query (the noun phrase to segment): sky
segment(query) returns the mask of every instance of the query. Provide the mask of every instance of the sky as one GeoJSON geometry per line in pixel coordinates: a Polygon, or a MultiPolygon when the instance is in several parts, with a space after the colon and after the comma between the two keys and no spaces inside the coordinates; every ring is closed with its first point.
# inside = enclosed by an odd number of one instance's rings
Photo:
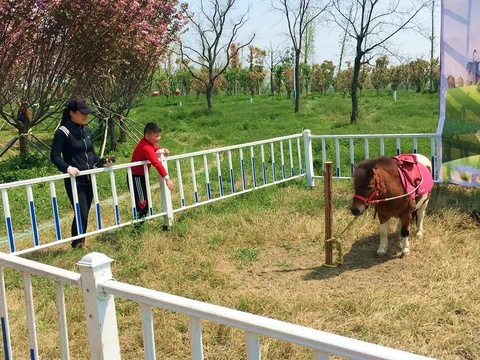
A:
{"type": "MultiPolygon", "coordinates": [[[[255,32],[255,38],[251,44],[263,49],[282,49],[291,48],[291,39],[287,36],[288,28],[283,14],[272,9],[271,0],[237,0],[234,9],[232,10],[233,18],[237,19],[243,14],[247,12],[250,5],[249,19],[241,30],[238,38],[239,42],[247,40],[255,32]]],[[[325,21],[316,25],[313,63],[321,63],[325,60],[329,60],[338,66],[340,51],[341,32],[333,24],[325,25],[325,21]]],[[[415,32],[409,31],[398,35],[393,38],[395,46],[404,59],[413,60],[419,57],[429,60],[430,44],[429,40],[415,32]]],[[[440,9],[436,10],[436,32],[439,40],[440,32],[440,9]]],[[[430,10],[425,10],[422,19],[426,26],[431,23],[430,10]]],[[[200,0],[189,0],[189,6],[194,12],[200,0]]],[[[344,60],[353,60],[353,49],[351,45],[349,54],[344,56],[344,60]]],[[[435,56],[439,56],[439,49],[437,45],[435,56]]],[[[412,0],[399,0],[407,4],[412,0]]],[[[391,64],[399,62],[391,58],[391,64]]]]}

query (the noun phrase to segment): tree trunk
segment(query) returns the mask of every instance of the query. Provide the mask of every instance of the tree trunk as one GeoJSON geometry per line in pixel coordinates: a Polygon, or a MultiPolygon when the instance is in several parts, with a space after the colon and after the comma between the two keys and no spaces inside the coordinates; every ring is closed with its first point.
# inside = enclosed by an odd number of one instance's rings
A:
{"type": "Polygon", "coordinates": [[[109,129],[108,130],[110,137],[110,146],[113,151],[117,150],[117,144],[115,128],[115,120],[110,118],[108,121],[108,125],[109,129]]]}
{"type": "Polygon", "coordinates": [[[274,84],[274,80],[273,71],[270,71],[270,85],[271,95],[274,96],[275,90],[274,84]]]}
{"type": "Polygon", "coordinates": [[[270,59],[270,87],[271,95],[273,96],[275,91],[274,82],[274,66],[273,61],[274,60],[270,59]]]}
{"type": "Polygon", "coordinates": [[[18,121],[19,124],[17,128],[18,130],[19,141],[20,147],[20,154],[25,156],[28,152],[29,148],[28,133],[31,126],[31,121],[27,111],[26,113],[25,111],[23,118],[22,116],[22,121],[18,121]]]}
{"type": "Polygon", "coordinates": [[[19,131],[19,135],[20,153],[22,155],[26,155],[28,152],[29,148],[28,135],[21,135],[23,134],[27,134],[27,133],[23,131],[19,131]]]}
{"type": "Polygon", "coordinates": [[[351,92],[350,90],[351,96],[352,108],[350,120],[350,124],[352,124],[356,122],[358,118],[358,81],[360,69],[361,57],[362,55],[357,54],[354,63],[354,70],[353,77],[351,85],[351,92]]]}
{"type": "Polygon", "coordinates": [[[209,110],[212,110],[213,108],[213,84],[209,83],[206,87],[206,94],[207,106],[209,110]]]}
{"type": "Polygon", "coordinates": [[[298,113],[299,111],[300,86],[299,82],[300,76],[299,77],[300,59],[300,49],[296,49],[295,52],[295,61],[294,68],[295,66],[294,77],[294,87],[295,107],[295,113],[298,113]]]}
{"type": "Polygon", "coordinates": [[[120,142],[124,143],[128,140],[127,139],[125,128],[125,116],[123,115],[121,115],[119,120],[120,122],[120,142]]]}
{"type": "Polygon", "coordinates": [[[434,49],[435,43],[434,45],[435,33],[435,0],[432,0],[431,24],[431,26],[430,48],[430,92],[433,93],[434,89],[433,68],[434,53],[434,49]]]}

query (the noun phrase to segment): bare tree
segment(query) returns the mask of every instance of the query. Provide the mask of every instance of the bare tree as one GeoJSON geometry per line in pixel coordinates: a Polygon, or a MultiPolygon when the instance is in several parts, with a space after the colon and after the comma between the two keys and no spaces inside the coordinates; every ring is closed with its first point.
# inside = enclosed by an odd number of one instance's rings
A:
{"type": "Polygon", "coordinates": [[[406,2],[403,0],[393,0],[387,4],[379,0],[356,0],[352,9],[352,1],[348,0],[333,0],[333,7],[332,14],[337,25],[351,37],[355,43],[355,48],[354,69],[350,92],[352,104],[352,109],[350,119],[350,123],[356,122],[358,118],[358,84],[360,71],[363,64],[367,64],[371,58],[375,56],[374,50],[388,49],[389,44],[389,40],[401,31],[407,29],[412,21],[427,4],[430,0],[411,0],[411,5],[400,5],[406,2]]]}
{"type": "MultiPolygon", "coordinates": [[[[341,39],[340,43],[341,47],[339,60],[338,69],[337,71],[340,72],[342,67],[343,59],[346,49],[348,34],[347,30],[349,26],[348,21],[345,25],[341,39]]],[[[349,19],[351,18],[351,14],[353,7],[354,4],[352,3],[349,11],[348,18],[349,19]]]]}
{"type": "MultiPolygon", "coordinates": [[[[309,22],[309,24],[306,28],[304,35],[303,57],[303,64],[307,65],[309,60],[312,60],[315,50],[314,42],[315,40],[315,25],[313,22],[309,22]]],[[[307,13],[307,20],[311,16],[307,13]]]]}
{"type": "Polygon", "coordinates": [[[270,75],[270,89],[272,97],[275,93],[275,92],[274,70],[277,65],[281,63],[282,59],[286,57],[287,50],[283,50],[281,51],[278,46],[274,49],[272,44],[270,41],[270,47],[268,50],[268,54],[265,60],[265,63],[269,71],[270,75]]]}
{"type": "Polygon", "coordinates": [[[231,59],[236,56],[239,51],[250,44],[254,40],[255,34],[252,35],[248,41],[235,47],[231,47],[232,43],[237,42],[237,37],[240,30],[248,20],[248,11],[242,15],[230,25],[230,13],[234,6],[237,0],[210,0],[206,1],[200,0],[200,14],[197,16],[189,12],[185,11],[185,16],[189,19],[189,23],[194,33],[195,39],[200,46],[199,48],[182,41],[180,45],[181,56],[183,64],[195,79],[205,85],[207,105],[209,109],[213,109],[213,93],[216,81],[225,71],[228,67],[231,59]],[[195,66],[199,67],[201,71],[196,71],[195,66]],[[206,72],[207,76],[203,76],[206,72]]]}
{"type": "Polygon", "coordinates": [[[295,57],[294,60],[294,88],[295,112],[299,112],[299,104],[300,86],[299,75],[302,47],[305,41],[305,37],[311,27],[313,22],[326,10],[327,10],[330,4],[330,0],[322,1],[324,0],[302,0],[298,1],[284,0],[272,0],[272,7],[276,10],[283,13],[287,21],[288,31],[289,36],[292,42],[295,57]]]}

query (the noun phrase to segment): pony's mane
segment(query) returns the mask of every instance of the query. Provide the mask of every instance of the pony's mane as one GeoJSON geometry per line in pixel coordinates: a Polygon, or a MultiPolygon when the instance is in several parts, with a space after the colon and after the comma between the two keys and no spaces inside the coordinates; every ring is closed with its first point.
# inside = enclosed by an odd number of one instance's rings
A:
{"type": "Polygon", "coordinates": [[[374,168],[381,167],[388,170],[390,168],[395,171],[397,171],[397,166],[394,161],[391,157],[381,156],[382,157],[367,159],[362,161],[355,165],[353,178],[355,183],[361,182],[369,176],[371,176],[371,172],[374,168]]]}

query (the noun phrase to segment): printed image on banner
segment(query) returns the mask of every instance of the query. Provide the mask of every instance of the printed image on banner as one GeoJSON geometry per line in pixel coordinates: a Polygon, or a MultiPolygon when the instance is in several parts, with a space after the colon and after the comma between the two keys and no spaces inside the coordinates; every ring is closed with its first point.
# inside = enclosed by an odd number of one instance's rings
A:
{"type": "Polygon", "coordinates": [[[445,116],[443,126],[442,140],[443,144],[441,178],[445,181],[467,186],[480,187],[480,0],[444,0],[442,15],[443,26],[442,33],[442,49],[441,53],[442,67],[442,88],[445,94],[445,116]]]}

